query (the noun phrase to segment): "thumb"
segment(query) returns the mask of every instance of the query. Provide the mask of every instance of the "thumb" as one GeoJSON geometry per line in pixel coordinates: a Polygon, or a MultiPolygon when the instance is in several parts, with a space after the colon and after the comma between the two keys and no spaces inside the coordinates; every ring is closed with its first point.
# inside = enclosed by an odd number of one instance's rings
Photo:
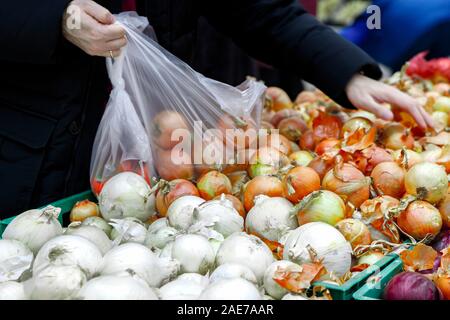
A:
{"type": "Polygon", "coordinates": [[[380,118],[388,121],[393,120],[394,117],[392,111],[388,109],[388,108],[377,102],[372,98],[370,97],[364,104],[364,106],[360,106],[360,109],[362,109],[370,112],[374,114],[378,117],[380,118]]]}
{"type": "Polygon", "coordinates": [[[90,5],[86,7],[85,12],[92,17],[100,23],[109,25],[114,23],[115,22],[115,18],[114,17],[109,10],[101,6],[93,1],[91,1],[90,5]]]}

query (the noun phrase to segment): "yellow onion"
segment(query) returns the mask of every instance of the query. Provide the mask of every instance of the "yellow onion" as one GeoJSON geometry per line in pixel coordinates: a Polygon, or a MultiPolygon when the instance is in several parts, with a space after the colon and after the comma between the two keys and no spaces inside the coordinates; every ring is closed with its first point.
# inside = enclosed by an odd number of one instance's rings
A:
{"type": "Polygon", "coordinates": [[[376,166],[373,170],[371,174],[373,181],[373,185],[375,189],[379,195],[386,195],[391,196],[395,198],[400,198],[404,195],[405,191],[404,182],[405,177],[405,173],[404,169],[399,166],[396,162],[382,162],[376,166]]]}
{"type": "Polygon", "coordinates": [[[442,227],[442,219],[439,211],[434,206],[427,202],[418,200],[411,203],[397,218],[397,224],[401,229],[416,240],[420,240],[424,238],[428,235],[436,236],[440,231],[442,227]]]}
{"type": "Polygon", "coordinates": [[[437,98],[434,105],[433,106],[433,110],[435,111],[439,111],[447,113],[447,114],[450,113],[450,97],[447,97],[443,96],[437,98]]]}
{"type": "Polygon", "coordinates": [[[292,161],[293,165],[298,166],[308,166],[308,165],[314,158],[310,152],[308,151],[302,150],[291,153],[288,158],[292,161]]]}
{"type": "Polygon", "coordinates": [[[336,194],[330,191],[324,190],[316,191],[310,194],[306,197],[297,205],[293,208],[297,211],[298,224],[301,225],[311,222],[324,222],[333,226],[337,223],[345,218],[346,206],[342,199],[336,194]]]}
{"type": "Polygon", "coordinates": [[[364,264],[371,265],[375,264],[377,262],[383,258],[384,258],[384,254],[378,251],[369,251],[360,257],[357,262],[358,265],[364,264]]]}
{"type": "Polygon", "coordinates": [[[97,204],[86,199],[86,200],[81,201],[77,202],[73,208],[72,209],[70,215],[70,221],[73,222],[77,222],[77,221],[81,222],[90,217],[99,217],[100,215],[99,209],[97,204]]]}
{"type": "Polygon", "coordinates": [[[370,232],[367,226],[360,220],[354,219],[348,218],[350,219],[345,219],[338,222],[335,226],[344,236],[351,245],[353,249],[359,245],[368,245],[372,242],[370,232]]]}
{"type": "Polygon", "coordinates": [[[328,171],[323,178],[322,183],[322,187],[339,195],[345,200],[352,203],[355,207],[359,207],[363,202],[370,198],[370,181],[359,169],[349,164],[345,163],[343,164],[337,164],[334,169],[328,171]]]}
{"type": "Polygon", "coordinates": [[[423,200],[425,200],[433,204],[437,203],[445,198],[447,194],[448,182],[448,178],[444,167],[430,162],[423,162],[415,165],[410,169],[408,171],[405,176],[405,187],[407,192],[412,195],[417,195],[423,200]]]}

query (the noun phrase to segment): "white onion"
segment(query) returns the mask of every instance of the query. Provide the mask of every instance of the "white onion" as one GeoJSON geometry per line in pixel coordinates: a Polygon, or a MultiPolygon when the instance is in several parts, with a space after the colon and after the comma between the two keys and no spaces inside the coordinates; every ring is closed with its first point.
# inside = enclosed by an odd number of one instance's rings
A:
{"type": "Polygon", "coordinates": [[[223,279],[243,278],[244,279],[255,284],[255,286],[258,282],[256,277],[252,270],[248,267],[242,264],[236,263],[226,263],[217,267],[210,276],[210,282],[213,283],[223,279]]]}
{"type": "Polygon", "coordinates": [[[207,276],[201,275],[197,273],[186,273],[179,275],[177,278],[177,280],[182,280],[192,282],[200,285],[206,288],[209,284],[210,282],[207,276]]]}
{"type": "Polygon", "coordinates": [[[286,241],[283,253],[284,260],[289,260],[299,264],[311,262],[311,257],[308,248],[308,244],[317,254],[319,259],[323,259],[323,263],[328,272],[332,272],[339,277],[343,276],[349,270],[351,266],[352,250],[351,246],[340,232],[329,224],[321,222],[312,222],[303,225],[291,232],[286,241]]]}
{"type": "Polygon", "coordinates": [[[208,282],[207,278],[198,274],[192,273],[187,273],[182,275],[176,279],[166,284],[160,288],[159,293],[161,300],[197,300],[200,296],[204,289],[208,286],[208,282]],[[196,276],[202,277],[198,279],[196,276]]]}
{"type": "Polygon", "coordinates": [[[36,256],[33,266],[33,274],[35,275],[50,265],[61,266],[78,266],[86,275],[88,279],[89,279],[96,275],[102,262],[102,254],[95,244],[88,240],[82,237],[73,235],[64,235],[52,239],[44,245],[36,256]]]}
{"type": "Polygon", "coordinates": [[[58,219],[61,209],[50,206],[43,209],[33,209],[20,214],[7,226],[3,234],[3,239],[18,240],[24,244],[36,255],[40,248],[49,240],[63,233],[63,229],[58,219]]]}
{"type": "Polygon", "coordinates": [[[133,243],[126,243],[114,248],[107,253],[104,257],[101,270],[101,275],[136,275],[145,281],[151,287],[158,287],[175,277],[179,270],[179,266],[178,262],[168,259],[159,258],[149,249],[141,244],[133,243]]]}
{"type": "Polygon", "coordinates": [[[262,296],[258,289],[255,285],[248,281],[244,279],[240,278],[235,278],[231,279],[223,279],[218,281],[211,284],[204,290],[199,299],[200,300],[262,300],[262,296]]]}
{"type": "Polygon", "coordinates": [[[214,250],[214,254],[216,255],[220,247],[224,240],[225,239],[219,239],[221,240],[212,238],[208,240],[211,245],[212,246],[214,250]]]}
{"type": "Polygon", "coordinates": [[[24,289],[24,285],[21,283],[13,281],[5,281],[7,282],[0,283],[0,301],[7,300],[28,300],[28,298],[26,294],[24,289]]]}
{"type": "Polygon", "coordinates": [[[31,293],[30,297],[34,300],[62,300],[75,298],[78,292],[87,280],[86,276],[78,266],[55,266],[51,265],[33,276],[31,293]]]}
{"type": "Polygon", "coordinates": [[[244,220],[233,206],[232,202],[223,196],[220,200],[212,200],[204,203],[193,210],[193,217],[194,225],[189,230],[189,232],[195,232],[202,229],[204,227],[214,230],[221,234],[226,238],[233,233],[243,231],[244,227],[244,220]]]}
{"type": "Polygon", "coordinates": [[[100,229],[100,230],[104,231],[107,236],[110,237],[112,229],[112,228],[108,223],[107,221],[100,217],[89,217],[84,220],[83,219],[82,225],[85,226],[93,226],[100,229]]]}
{"type": "Polygon", "coordinates": [[[180,262],[180,272],[185,273],[189,272],[193,273],[206,274],[214,266],[215,254],[214,250],[206,238],[200,235],[188,234],[179,236],[175,240],[172,249],[172,258],[180,262]]]}
{"type": "Polygon", "coordinates": [[[255,204],[249,212],[248,212],[245,223],[247,232],[256,234],[263,237],[268,240],[278,242],[282,235],[288,231],[298,227],[298,223],[296,215],[292,210],[293,206],[287,199],[280,197],[274,197],[272,198],[262,195],[255,197],[255,204]]]}
{"type": "Polygon", "coordinates": [[[80,222],[74,222],[69,225],[65,233],[67,235],[76,235],[84,238],[91,241],[93,243],[98,247],[103,255],[112,248],[112,242],[105,233],[105,232],[98,228],[93,226],[84,225],[80,222]]]}
{"type": "Polygon", "coordinates": [[[170,242],[174,240],[177,235],[179,234],[178,230],[172,227],[168,226],[163,226],[159,228],[156,228],[150,231],[151,225],[147,233],[144,244],[151,249],[156,249],[154,248],[162,249],[170,242]]]}
{"type": "Polygon", "coordinates": [[[264,288],[267,294],[274,298],[278,300],[280,299],[290,291],[282,287],[273,279],[277,270],[289,271],[296,272],[301,272],[302,268],[297,264],[290,261],[284,260],[279,260],[281,261],[276,261],[269,266],[266,270],[264,277],[264,288]]]}
{"type": "Polygon", "coordinates": [[[16,240],[4,240],[0,240],[0,282],[10,281],[17,280],[28,270],[29,270],[33,261],[33,253],[25,245],[20,242],[16,240]]]}
{"type": "Polygon", "coordinates": [[[102,276],[93,279],[87,282],[78,293],[78,299],[89,300],[159,300],[153,289],[148,286],[145,282],[130,276],[102,276]]]}
{"type": "Polygon", "coordinates": [[[129,217],[124,219],[111,219],[110,225],[114,228],[111,232],[111,238],[116,245],[127,243],[135,243],[144,244],[147,234],[147,230],[143,223],[139,220],[133,217],[129,217]]]}
{"type": "Polygon", "coordinates": [[[165,217],[161,218],[160,218],[152,222],[148,227],[147,231],[149,232],[153,232],[158,230],[161,228],[165,227],[170,226],[169,223],[168,219],[165,217]]]}
{"type": "Polygon", "coordinates": [[[193,221],[193,212],[196,207],[205,202],[205,200],[199,197],[195,196],[184,196],[175,200],[169,207],[167,213],[167,217],[170,225],[175,228],[179,230],[186,230],[192,225],[193,221]]]}
{"type": "Polygon", "coordinates": [[[171,260],[172,254],[172,250],[174,243],[174,241],[169,241],[171,242],[168,242],[160,252],[159,251],[158,257],[163,258],[170,258],[171,260]]]}
{"type": "Polygon", "coordinates": [[[119,219],[129,217],[133,217],[145,222],[156,213],[155,208],[155,197],[145,179],[136,173],[130,172],[123,172],[116,175],[107,181],[101,191],[99,197],[99,204],[101,213],[104,219],[108,221],[112,219],[119,219]]]}
{"type": "Polygon", "coordinates": [[[281,300],[310,300],[306,297],[298,294],[287,293],[287,294],[283,296],[281,300]]]}
{"type": "Polygon", "coordinates": [[[216,255],[216,265],[218,266],[227,263],[240,263],[250,268],[256,276],[259,283],[262,283],[264,273],[268,266],[275,260],[271,251],[265,243],[255,236],[246,234],[247,233],[236,233],[225,239],[216,255]]]}

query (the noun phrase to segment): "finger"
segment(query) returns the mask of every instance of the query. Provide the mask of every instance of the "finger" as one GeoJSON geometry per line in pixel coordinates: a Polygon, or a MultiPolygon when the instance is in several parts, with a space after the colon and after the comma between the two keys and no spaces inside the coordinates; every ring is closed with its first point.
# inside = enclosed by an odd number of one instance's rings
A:
{"type": "Polygon", "coordinates": [[[116,21],[114,17],[109,10],[96,3],[92,0],[85,8],[86,13],[93,17],[96,20],[100,23],[108,25],[112,24],[116,21]]]}
{"type": "Polygon", "coordinates": [[[106,43],[106,50],[113,50],[111,51],[119,50],[124,47],[127,43],[127,39],[124,37],[122,38],[110,41],[106,43]]]}
{"type": "Polygon", "coordinates": [[[126,34],[124,28],[119,25],[100,25],[98,30],[103,36],[106,41],[111,41],[120,39],[125,37],[126,34]]]}
{"type": "Polygon", "coordinates": [[[428,114],[424,108],[420,106],[420,110],[424,118],[426,123],[429,128],[435,129],[435,124],[434,120],[431,115],[428,114]]]}
{"type": "Polygon", "coordinates": [[[372,97],[368,97],[365,102],[363,106],[359,107],[374,114],[378,117],[389,121],[393,119],[394,117],[392,112],[386,107],[376,102],[372,97]]]}
{"type": "Polygon", "coordinates": [[[423,114],[420,110],[422,109],[420,105],[416,100],[402,92],[395,89],[391,88],[391,90],[386,91],[386,95],[390,103],[394,104],[398,107],[407,112],[414,118],[416,122],[422,129],[426,129],[427,125],[423,114]]]}

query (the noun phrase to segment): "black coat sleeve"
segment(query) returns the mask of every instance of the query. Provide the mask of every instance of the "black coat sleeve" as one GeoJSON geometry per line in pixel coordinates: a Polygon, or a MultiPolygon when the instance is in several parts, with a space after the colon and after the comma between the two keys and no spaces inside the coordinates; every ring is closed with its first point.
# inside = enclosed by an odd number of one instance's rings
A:
{"type": "Polygon", "coordinates": [[[363,51],[340,36],[330,28],[320,23],[294,0],[229,0],[220,2],[207,0],[202,0],[200,9],[209,22],[222,32],[230,36],[242,48],[254,57],[279,68],[294,72],[315,85],[343,106],[352,107],[346,96],[345,87],[353,75],[362,71],[368,76],[377,79],[381,78],[381,71],[377,64],[363,51]]]}
{"type": "Polygon", "coordinates": [[[3,0],[0,9],[0,60],[23,63],[44,64],[54,63],[55,59],[55,53],[62,36],[62,19],[65,9],[70,1],[66,0],[3,0]]]}

